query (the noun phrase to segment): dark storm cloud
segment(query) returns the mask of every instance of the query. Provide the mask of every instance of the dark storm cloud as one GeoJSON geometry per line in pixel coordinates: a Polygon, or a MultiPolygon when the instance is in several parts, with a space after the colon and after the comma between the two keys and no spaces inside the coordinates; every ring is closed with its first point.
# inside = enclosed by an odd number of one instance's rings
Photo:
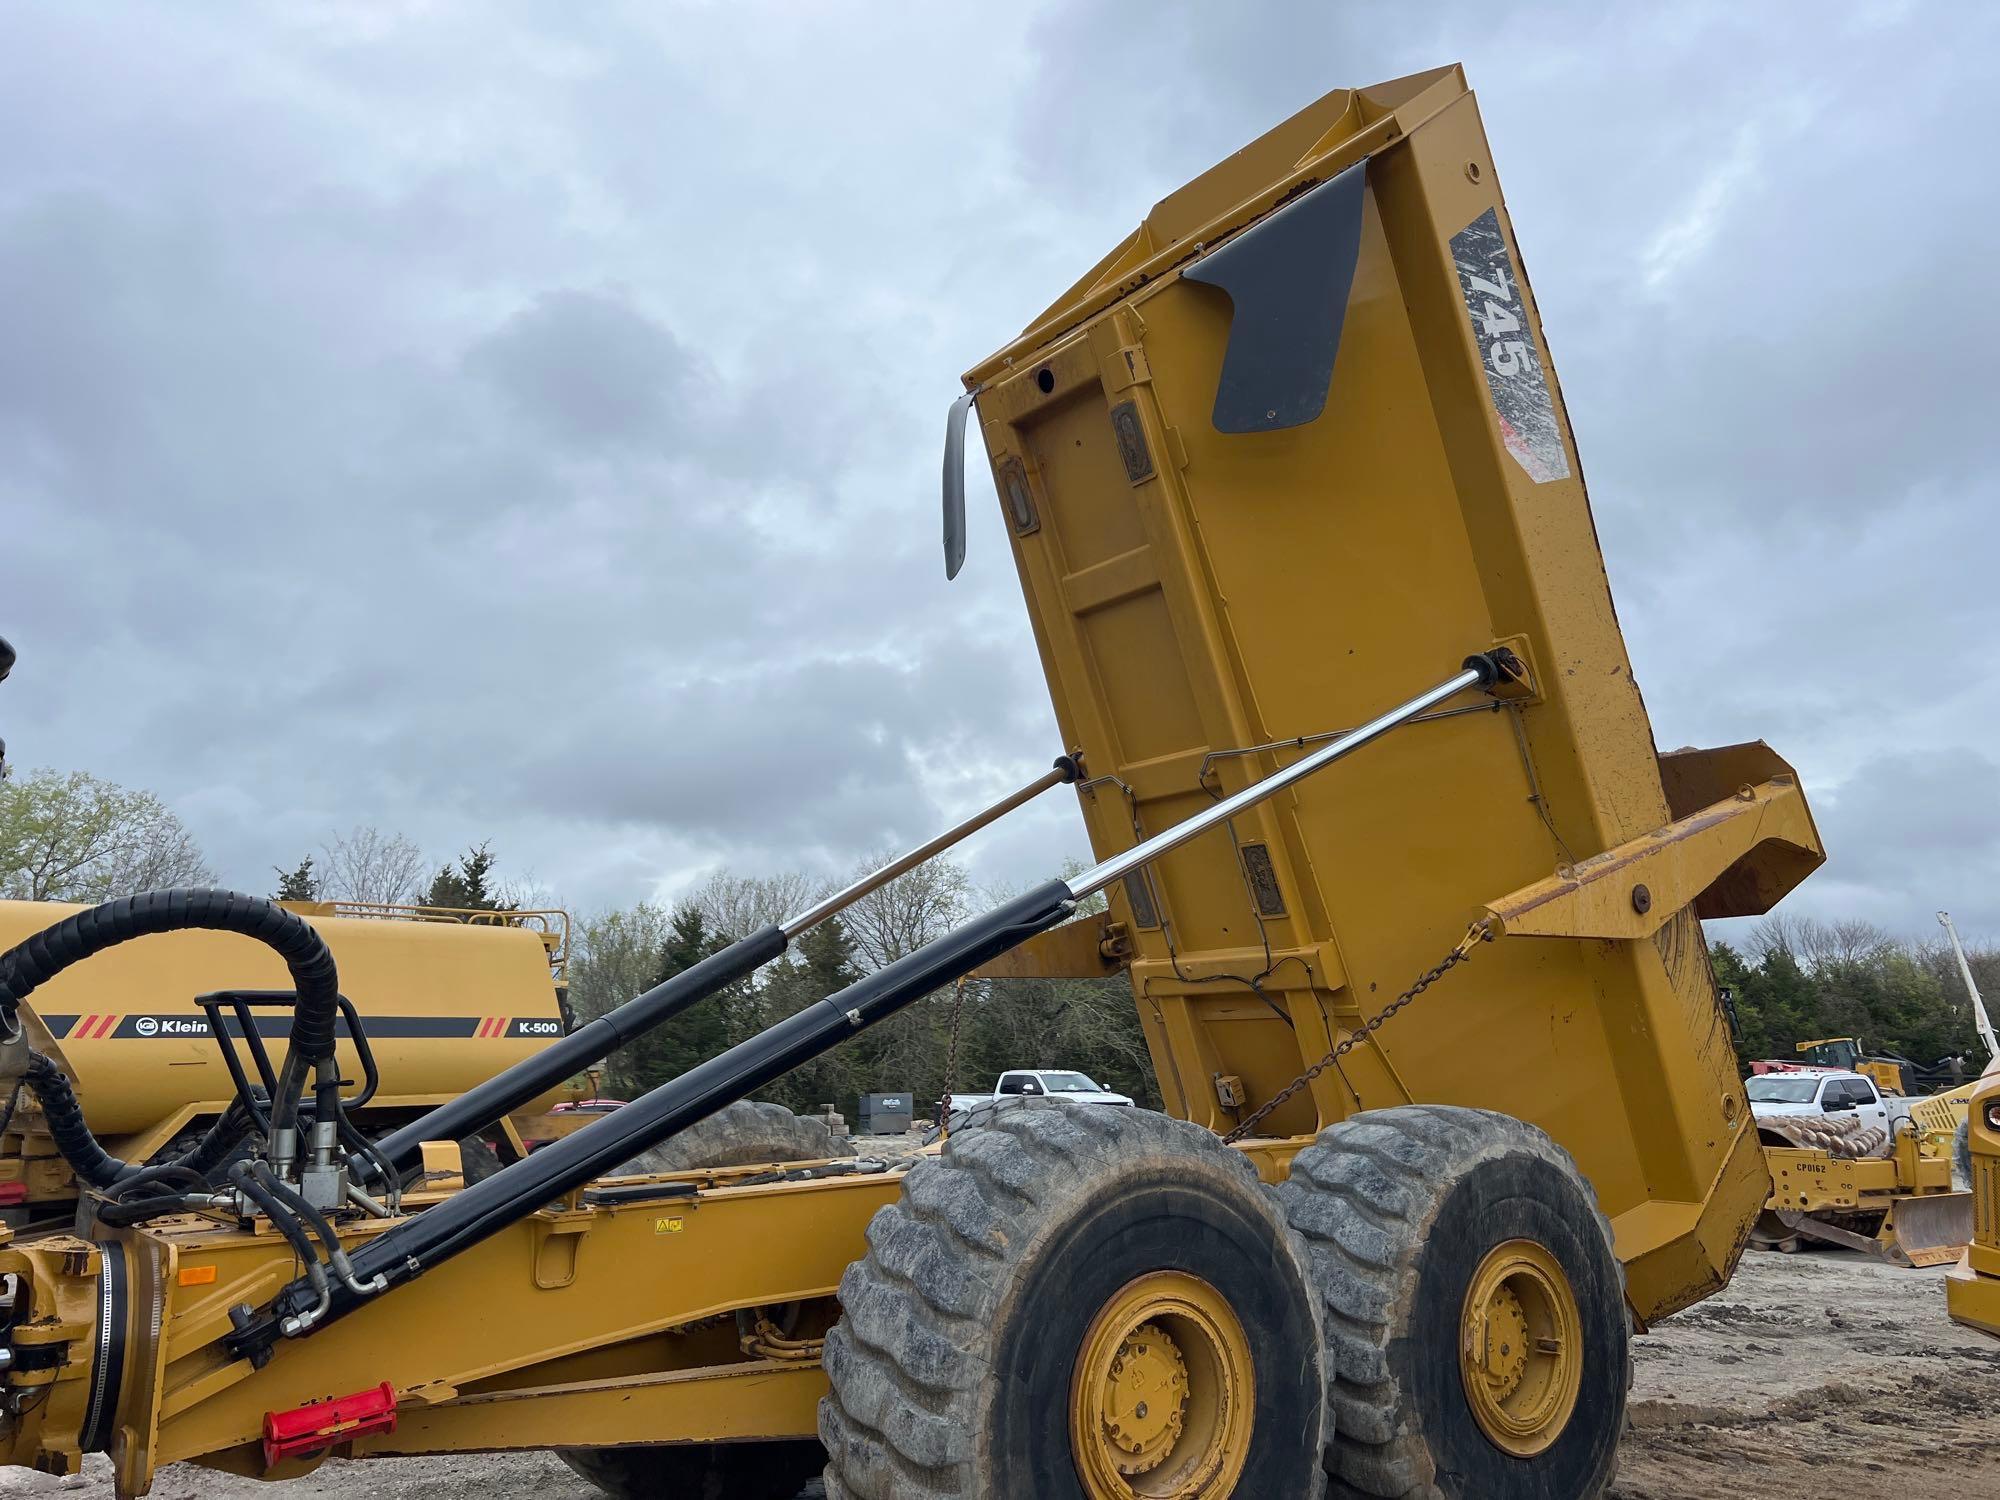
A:
{"type": "MultiPolygon", "coordinates": [[[[1623,621],[1664,744],[1770,736],[1814,788],[1837,865],[1800,893],[1805,908],[1910,924],[1951,903],[1969,931],[2000,931],[1994,829],[1902,807],[1994,806],[1990,389],[1992,175],[1973,154],[1995,24],[1981,11],[1902,11],[1250,5],[859,13],[774,5],[533,13],[479,8],[24,12],[0,58],[0,613],[24,660],[4,690],[4,732],[21,763],[78,766],[158,790],[183,812],[227,879],[256,888],[334,829],[371,822],[445,849],[490,836],[508,863],[585,906],[675,888],[709,865],[842,867],[866,847],[911,840],[1033,773],[1059,748],[992,503],[974,503],[971,565],[949,590],[938,566],[935,453],[955,374],[1021,326],[1177,184],[1326,89],[1463,58],[1480,97],[1578,432],[1623,621]]],[[[982,876],[1022,881],[1082,850],[1075,812],[1052,802],[984,844],[982,876]]]]}
{"type": "Polygon", "coordinates": [[[692,426],[690,404],[702,391],[702,373],[671,332],[616,298],[600,294],[568,291],[543,294],[468,352],[467,368],[491,381],[513,408],[554,442],[585,448],[657,445],[670,452],[692,426]]]}

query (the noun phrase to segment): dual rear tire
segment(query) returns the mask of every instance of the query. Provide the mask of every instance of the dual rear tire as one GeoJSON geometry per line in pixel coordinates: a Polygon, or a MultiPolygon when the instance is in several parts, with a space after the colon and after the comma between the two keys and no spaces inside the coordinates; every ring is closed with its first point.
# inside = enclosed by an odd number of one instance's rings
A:
{"type": "Polygon", "coordinates": [[[829,1500],[953,1500],[1012,1495],[1084,1500],[1243,1496],[1455,1500],[1601,1496],[1613,1476],[1630,1370],[1622,1276],[1604,1219],[1576,1165],[1538,1129],[1492,1112],[1426,1106],[1362,1113],[1322,1133],[1275,1192],[1260,1185],[1248,1161],[1204,1130],[1148,1112],[1008,1099],[975,1110],[868,1226],[869,1253],[848,1268],[824,1357],[830,1390],[819,1411],[829,1500]]]}

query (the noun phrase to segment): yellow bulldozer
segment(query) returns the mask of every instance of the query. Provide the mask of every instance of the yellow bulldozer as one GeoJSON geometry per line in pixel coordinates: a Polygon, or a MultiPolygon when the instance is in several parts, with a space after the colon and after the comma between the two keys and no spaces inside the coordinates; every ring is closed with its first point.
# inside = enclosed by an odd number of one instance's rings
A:
{"type": "Polygon", "coordinates": [[[1610,596],[1566,414],[1472,93],[1450,67],[1322,98],[1167,198],[1009,346],[974,367],[946,428],[946,571],[965,563],[963,452],[976,412],[1064,744],[1050,772],[867,879],[743,940],[421,1117],[380,1135],[355,1127],[335,1027],[345,975],[312,925],[253,897],[177,891],[73,915],[0,957],[0,1067],[25,1080],[86,1197],[79,1233],[0,1245],[0,1459],[57,1474],[106,1452],[128,1497],[174,1460],[278,1479],[340,1458],[551,1448],[613,1496],[710,1493],[778,1500],[821,1471],[832,1500],[1312,1496],[1330,1472],[1349,1496],[1599,1497],[1612,1477],[1631,1366],[1629,1335],[1724,1286],[1770,1190],[1699,920],[1765,912],[1824,859],[1793,771],[1762,743],[1657,754],[1610,596]],[[1059,785],[1078,794],[1096,863],[1039,885],[482,1181],[441,1193],[421,1169],[575,1070],[753,972],[863,891],[1059,785]],[[751,1100],[772,1079],[1015,950],[1021,972],[1128,972],[1166,1112],[1012,1098],[979,1105],[914,1162],[850,1156],[817,1126],[751,1100]],[[31,997],[131,940],[140,954],[193,928],[264,946],[284,968],[292,1021],[256,1114],[263,1150],[225,1165],[208,1135],[175,1159],[137,1167],[104,1149],[26,1017],[31,997]]]}

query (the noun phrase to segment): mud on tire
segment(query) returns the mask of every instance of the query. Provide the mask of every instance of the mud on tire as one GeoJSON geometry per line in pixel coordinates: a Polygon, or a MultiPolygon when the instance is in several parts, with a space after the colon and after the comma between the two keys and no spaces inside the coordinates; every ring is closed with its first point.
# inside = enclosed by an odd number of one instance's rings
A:
{"type": "MultiPolygon", "coordinates": [[[[869,1253],[849,1266],[841,1286],[842,1318],[826,1338],[824,1361],[831,1390],[819,1407],[828,1500],[960,1500],[998,1495],[1073,1500],[1084,1494],[1071,1438],[1072,1376],[1082,1381],[1080,1348],[1105,1306],[1159,1273],[1197,1278],[1222,1299],[1249,1335],[1243,1346],[1255,1378],[1246,1437],[1229,1450],[1241,1467],[1233,1493],[1304,1500],[1320,1494],[1321,1359],[1317,1311],[1302,1248],[1248,1162],[1206,1130],[1148,1111],[1009,1098],[978,1106],[952,1131],[941,1153],[912,1167],[899,1200],[876,1213],[868,1228],[869,1253]]],[[[1225,1494],[1218,1478],[1194,1493],[1225,1494]]],[[[1153,1469],[1156,1484],[1178,1470],[1153,1469]]],[[[1163,1463],[1185,1462],[1176,1446],[1163,1463]]]]}
{"type": "Polygon", "coordinates": [[[1289,1222],[1307,1241],[1314,1279],[1323,1298],[1327,1348],[1326,1467],[1333,1497],[1376,1500],[1589,1500],[1604,1493],[1613,1479],[1631,1368],[1622,1268],[1613,1253],[1611,1229],[1574,1161],[1541,1130],[1499,1113],[1447,1106],[1409,1106],[1358,1114],[1326,1130],[1294,1160],[1288,1181],[1275,1190],[1289,1222]],[[1516,1457],[1489,1440],[1472,1413],[1457,1355],[1468,1284],[1490,1249],[1524,1239],[1552,1251],[1577,1301],[1583,1374],[1574,1409],[1551,1446],[1531,1457],[1516,1457]]]}

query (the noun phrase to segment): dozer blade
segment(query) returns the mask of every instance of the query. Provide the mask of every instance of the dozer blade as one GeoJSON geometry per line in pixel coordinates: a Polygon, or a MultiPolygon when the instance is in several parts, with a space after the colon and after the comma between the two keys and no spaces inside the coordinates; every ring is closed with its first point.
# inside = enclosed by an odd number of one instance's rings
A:
{"type": "Polygon", "coordinates": [[[1880,1231],[1880,1237],[1892,1254],[1914,1266],[1931,1266],[1955,1261],[1973,1237],[1973,1204],[1971,1192],[1950,1192],[1898,1198],[1894,1201],[1880,1231]]]}

